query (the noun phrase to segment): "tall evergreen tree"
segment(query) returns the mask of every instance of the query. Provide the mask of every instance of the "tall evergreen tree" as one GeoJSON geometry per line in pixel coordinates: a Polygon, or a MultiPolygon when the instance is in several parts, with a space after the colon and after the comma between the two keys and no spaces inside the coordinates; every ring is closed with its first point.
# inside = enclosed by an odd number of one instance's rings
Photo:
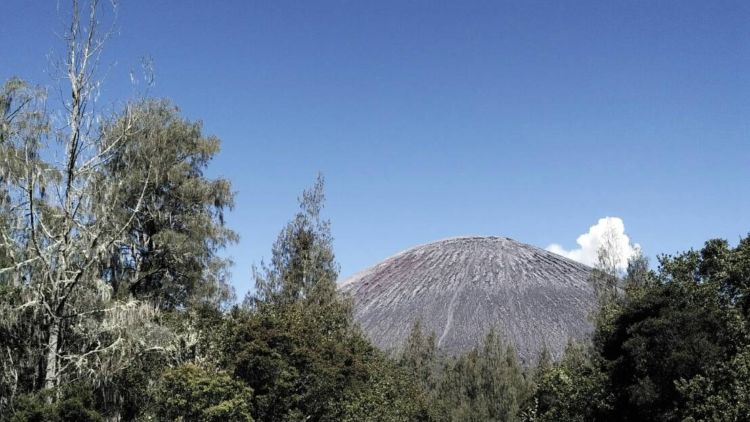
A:
{"type": "Polygon", "coordinates": [[[412,373],[422,383],[422,388],[428,391],[434,391],[437,386],[437,375],[439,360],[435,334],[431,333],[428,335],[422,332],[421,322],[418,319],[414,324],[410,334],[405,343],[404,348],[399,357],[399,364],[408,371],[412,373]]]}
{"type": "MultiPolygon", "coordinates": [[[[110,248],[109,259],[102,267],[103,276],[112,284],[116,297],[132,296],[151,301],[166,309],[182,308],[192,301],[222,303],[231,298],[231,290],[227,283],[229,261],[217,253],[228,244],[237,240],[237,235],[224,225],[224,210],[233,208],[233,194],[228,180],[205,178],[204,171],[219,148],[219,139],[202,134],[202,123],[189,121],[179,116],[179,110],[167,101],[147,100],[133,105],[140,117],[114,151],[97,182],[104,192],[106,186],[114,186],[120,200],[115,211],[118,218],[130,220],[125,237],[110,248]],[[131,212],[139,201],[138,212],[132,216],[131,212]]],[[[128,115],[121,115],[103,131],[108,136],[116,136],[128,122],[128,115]]]]}
{"type": "Polygon", "coordinates": [[[454,359],[446,361],[440,380],[437,393],[433,399],[434,405],[439,408],[437,419],[449,421],[521,421],[521,407],[531,394],[532,383],[521,367],[513,346],[504,342],[495,332],[490,332],[485,339],[483,344],[469,352],[454,359]]]}
{"type": "Polygon", "coordinates": [[[337,266],[335,262],[329,223],[321,218],[324,197],[323,178],[319,176],[313,188],[305,191],[300,199],[300,210],[281,232],[274,246],[271,264],[256,273],[256,293],[247,297],[245,309],[235,309],[226,321],[221,339],[223,360],[219,365],[231,369],[235,376],[248,384],[254,391],[253,406],[255,420],[357,421],[362,420],[403,421],[413,420],[424,412],[418,388],[405,372],[396,367],[367,341],[354,322],[350,303],[336,292],[337,266]]]}
{"type": "Polygon", "coordinates": [[[324,190],[324,178],[319,174],[315,183],[311,189],[304,191],[299,201],[300,210],[281,232],[273,246],[270,266],[262,265],[261,269],[254,272],[256,286],[254,295],[249,296],[246,303],[251,304],[263,303],[268,304],[288,304],[317,295],[329,299],[335,294],[335,284],[338,274],[338,268],[333,251],[329,220],[322,219],[321,214],[325,199],[324,190]]]}

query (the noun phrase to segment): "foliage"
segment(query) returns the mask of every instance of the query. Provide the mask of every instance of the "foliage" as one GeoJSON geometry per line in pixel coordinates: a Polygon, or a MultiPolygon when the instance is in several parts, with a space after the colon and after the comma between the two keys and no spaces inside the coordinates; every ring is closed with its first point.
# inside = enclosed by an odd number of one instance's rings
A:
{"type": "Polygon", "coordinates": [[[426,335],[421,332],[421,325],[417,320],[398,359],[399,365],[417,381],[428,404],[428,411],[424,417],[436,421],[519,421],[521,417],[522,405],[529,399],[534,387],[528,372],[521,367],[514,347],[504,341],[494,332],[489,333],[482,344],[466,354],[455,357],[441,355],[436,347],[434,334],[426,335]]]}
{"type": "MultiPolygon", "coordinates": [[[[378,411],[383,420],[410,420],[407,416],[419,412],[417,391],[412,380],[404,381],[402,374],[353,327],[349,324],[336,326],[326,323],[327,317],[300,304],[286,306],[282,312],[272,312],[269,307],[260,312],[235,309],[227,320],[222,336],[225,340],[222,366],[231,369],[236,378],[242,380],[254,390],[254,417],[259,420],[362,420],[379,413],[371,413],[373,403],[391,403],[378,411]]],[[[334,308],[327,311],[338,311],[334,308]]]]}
{"type": "Polygon", "coordinates": [[[44,393],[49,409],[63,402],[61,388],[84,384],[99,412],[115,417],[134,416],[133,404],[146,389],[136,383],[155,378],[165,365],[164,356],[177,351],[180,334],[165,326],[162,311],[182,311],[190,302],[220,304],[232,295],[224,282],[227,263],[216,254],[236,236],[223,226],[222,210],[233,205],[228,181],[204,179],[202,172],[219,147],[216,138],[202,136],[200,124],[183,120],[167,102],[146,100],[126,103],[121,111],[109,117],[94,113],[99,83],[96,79],[96,61],[109,34],[100,30],[103,9],[97,0],[71,1],[71,21],[64,35],[66,50],[61,70],[68,94],[58,108],[46,102],[45,89],[32,87],[18,79],[9,80],[0,91],[0,352],[0,414],[10,413],[19,397],[44,393]]]}
{"type": "Polygon", "coordinates": [[[305,191],[300,199],[300,211],[282,231],[273,248],[273,258],[269,267],[264,267],[264,275],[256,273],[257,293],[248,299],[246,309],[235,309],[227,319],[221,341],[223,346],[221,365],[228,368],[255,391],[254,407],[257,420],[361,420],[373,417],[371,404],[391,400],[396,404],[378,410],[382,420],[409,420],[411,414],[418,411],[410,401],[415,394],[411,383],[404,382],[396,369],[390,368],[386,358],[367,341],[353,322],[350,303],[336,293],[337,268],[332,249],[329,223],[321,219],[320,214],[323,204],[323,180],[320,176],[311,190],[305,191]]]}
{"type": "Polygon", "coordinates": [[[453,360],[448,360],[444,367],[436,397],[436,405],[440,408],[438,419],[453,421],[519,421],[521,404],[526,401],[532,390],[529,380],[519,364],[514,347],[502,341],[494,332],[490,332],[486,338],[483,345],[453,360]]]}
{"type": "Polygon", "coordinates": [[[676,284],[665,284],[657,287],[639,300],[626,305],[614,323],[614,329],[610,332],[599,332],[598,340],[601,354],[607,364],[612,390],[615,396],[613,413],[623,420],[647,420],[656,414],[660,415],[657,420],[672,420],[673,406],[680,398],[674,382],[682,378],[689,379],[697,375],[706,373],[713,364],[728,360],[735,352],[734,340],[738,334],[733,329],[727,310],[719,306],[715,288],[709,285],[697,286],[683,286],[676,284]]]}
{"type": "Polygon", "coordinates": [[[400,368],[384,356],[382,355],[367,361],[369,377],[364,387],[348,393],[340,404],[339,420],[350,422],[364,421],[381,422],[432,421],[436,420],[435,409],[430,407],[431,403],[427,394],[410,373],[400,368]]]}
{"type": "Polygon", "coordinates": [[[584,346],[571,342],[566,349],[562,359],[558,362],[553,362],[546,358],[540,358],[534,377],[535,390],[533,398],[525,403],[524,419],[528,421],[558,421],[563,422],[604,420],[602,413],[608,409],[611,398],[607,396],[606,376],[601,372],[584,346]]]}
{"type": "Polygon", "coordinates": [[[261,271],[255,271],[256,290],[254,295],[247,298],[246,303],[251,306],[255,304],[287,304],[316,295],[325,300],[330,300],[330,296],[335,294],[335,282],[338,275],[338,269],[332,247],[332,237],[330,233],[330,222],[322,219],[320,214],[324,203],[324,179],[320,174],[311,189],[304,191],[299,201],[300,210],[281,232],[273,246],[271,265],[267,266],[263,265],[261,271]]]}
{"type": "Polygon", "coordinates": [[[399,358],[399,365],[407,371],[414,375],[421,384],[422,388],[428,391],[435,391],[437,387],[438,367],[440,365],[436,342],[436,338],[434,333],[426,335],[422,332],[421,323],[418,319],[414,324],[411,332],[405,343],[404,348],[399,358]]]}
{"type": "Polygon", "coordinates": [[[747,420],[750,416],[750,346],[747,346],[727,363],[720,363],[705,375],[699,375],[689,380],[681,379],[677,382],[677,389],[684,400],[679,410],[680,417],[685,421],[713,421],[718,422],[747,420]]]}
{"type": "Polygon", "coordinates": [[[41,392],[34,394],[25,395],[19,398],[15,412],[11,420],[15,422],[103,422],[104,418],[95,410],[90,390],[84,387],[78,386],[78,388],[70,388],[63,392],[63,396],[52,404],[49,399],[50,391],[41,392]]]}
{"type": "Polygon", "coordinates": [[[747,416],[748,378],[748,350],[750,339],[747,323],[748,278],[750,274],[750,237],[744,237],[734,249],[725,240],[709,240],[700,251],[690,251],[674,256],[661,256],[658,274],[646,271],[643,263],[636,263],[626,276],[624,289],[598,313],[592,353],[572,367],[566,360],[543,371],[535,394],[532,420],[609,420],[614,421],[745,420],[747,416]],[[580,400],[581,395],[588,396],[588,400],[580,400]]]}
{"type": "Polygon", "coordinates": [[[187,364],[171,369],[165,372],[155,393],[155,402],[153,412],[158,420],[183,421],[203,421],[207,422],[216,421],[253,421],[250,405],[252,397],[252,390],[242,383],[234,379],[226,373],[211,371],[192,364],[187,364]]]}
{"type": "Polygon", "coordinates": [[[133,126],[118,144],[97,182],[103,192],[106,186],[115,186],[120,207],[115,211],[121,220],[132,219],[127,229],[127,236],[112,249],[103,271],[113,288],[115,296],[147,298],[165,309],[185,306],[188,302],[209,300],[220,305],[232,296],[226,281],[229,260],[219,257],[216,252],[237,239],[237,235],[224,226],[223,210],[233,207],[233,196],[229,181],[222,179],[211,180],[204,177],[203,172],[219,148],[219,139],[202,134],[202,123],[189,121],[178,115],[178,109],[165,100],[144,100],[134,105],[141,118],[129,123],[129,110],[104,128],[106,135],[121,133],[125,125],[133,126]],[[131,215],[131,209],[139,209],[135,215],[131,215]]]}

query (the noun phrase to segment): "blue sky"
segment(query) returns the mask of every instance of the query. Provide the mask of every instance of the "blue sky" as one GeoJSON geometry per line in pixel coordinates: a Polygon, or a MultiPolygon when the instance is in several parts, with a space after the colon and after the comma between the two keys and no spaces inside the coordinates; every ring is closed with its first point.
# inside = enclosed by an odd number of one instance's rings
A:
{"type": "MultiPolygon", "coordinates": [[[[116,32],[103,59],[106,75],[102,104],[115,104],[141,88],[131,86],[128,71],[138,68],[141,57],[151,56],[157,76],[151,95],[171,98],[189,118],[203,120],[206,132],[221,137],[224,145],[209,174],[229,178],[238,192],[236,207],[227,220],[243,240],[227,252],[237,262],[232,280],[240,296],[250,287],[250,265],[269,255],[275,235],[296,210],[296,198],[320,170],[327,178],[327,216],[332,220],[336,251],[344,277],[410,246],[450,236],[470,234],[507,236],[542,247],[555,243],[569,249],[576,247],[576,238],[605,215],[622,218],[627,234],[651,256],[698,247],[708,238],[723,237],[733,242],[750,231],[750,3],[743,1],[455,1],[296,1],[121,1],[116,32]]],[[[0,78],[18,75],[40,84],[52,84],[48,55],[60,51],[67,2],[4,0],[0,8],[0,78]]]]}

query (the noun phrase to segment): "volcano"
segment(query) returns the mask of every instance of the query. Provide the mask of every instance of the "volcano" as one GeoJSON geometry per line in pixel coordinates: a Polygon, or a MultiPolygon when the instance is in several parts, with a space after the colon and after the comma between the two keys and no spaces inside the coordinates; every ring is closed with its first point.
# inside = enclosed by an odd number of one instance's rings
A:
{"type": "Polygon", "coordinates": [[[570,339],[585,341],[589,338],[593,328],[590,316],[597,303],[595,291],[589,280],[592,268],[536,247],[501,237],[458,237],[418,246],[393,256],[341,282],[340,290],[353,299],[355,317],[366,334],[376,346],[387,351],[399,351],[409,334],[415,321],[419,320],[423,331],[435,333],[438,347],[443,353],[455,355],[466,351],[481,343],[489,331],[493,329],[516,347],[521,361],[530,365],[545,348],[555,359],[560,357],[570,339]]]}

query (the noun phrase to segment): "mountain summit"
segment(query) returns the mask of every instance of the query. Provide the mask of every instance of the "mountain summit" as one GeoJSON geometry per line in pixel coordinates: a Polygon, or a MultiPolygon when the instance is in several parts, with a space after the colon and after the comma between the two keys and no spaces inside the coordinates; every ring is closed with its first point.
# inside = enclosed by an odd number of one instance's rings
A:
{"type": "Polygon", "coordinates": [[[503,237],[458,237],[418,246],[395,255],[370,268],[351,277],[341,284],[340,290],[353,298],[356,318],[365,332],[376,345],[385,350],[398,350],[408,336],[415,321],[420,320],[423,330],[435,333],[439,349],[450,354],[464,352],[479,344],[490,330],[494,329],[514,344],[522,361],[531,363],[545,347],[555,358],[560,356],[570,338],[583,340],[592,332],[589,316],[596,303],[596,295],[589,279],[591,268],[553,253],[503,237]]]}

